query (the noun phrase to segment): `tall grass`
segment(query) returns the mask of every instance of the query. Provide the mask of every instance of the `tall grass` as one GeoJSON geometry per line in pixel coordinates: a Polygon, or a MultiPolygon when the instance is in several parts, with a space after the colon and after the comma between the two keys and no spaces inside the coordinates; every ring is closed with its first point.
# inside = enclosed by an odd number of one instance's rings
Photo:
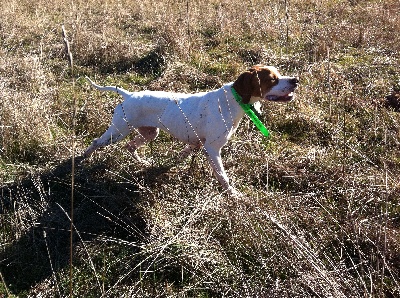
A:
{"type": "Polygon", "coordinates": [[[391,91],[393,100],[398,99],[400,6],[398,1],[260,1],[166,1],[133,3],[129,1],[36,1],[34,7],[29,1],[11,1],[0,5],[0,187],[0,296],[42,297],[69,296],[72,283],[72,296],[103,297],[393,297],[400,295],[399,186],[399,113],[384,100],[391,91]],[[164,133],[139,152],[150,161],[150,168],[138,163],[118,143],[95,153],[91,159],[75,164],[74,203],[71,207],[71,141],[73,125],[76,133],[76,150],[81,151],[106,129],[113,109],[121,99],[117,94],[95,92],[80,77],[87,75],[102,83],[118,85],[130,90],[148,89],[187,92],[210,90],[232,80],[250,65],[259,63],[275,65],[285,74],[299,75],[301,83],[295,101],[287,105],[263,102],[264,121],[273,135],[265,140],[247,119],[243,120],[236,134],[223,150],[223,160],[233,184],[243,193],[243,198],[233,198],[224,194],[215,180],[203,155],[196,154],[180,164],[173,164],[174,156],[184,146],[164,133]],[[75,88],[71,82],[61,31],[62,23],[68,32],[74,58],[75,88]],[[68,211],[72,206],[74,213],[73,261],[69,255],[70,225],[68,211]],[[75,126],[73,113],[74,100],[77,106],[75,126]],[[73,265],[73,275],[69,275],[70,260],[73,265]]]}

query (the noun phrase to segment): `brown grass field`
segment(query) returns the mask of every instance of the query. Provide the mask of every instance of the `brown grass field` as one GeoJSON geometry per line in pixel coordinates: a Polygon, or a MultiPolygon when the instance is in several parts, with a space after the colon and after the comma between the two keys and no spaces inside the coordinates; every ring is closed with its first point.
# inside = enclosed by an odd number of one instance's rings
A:
{"type": "Polygon", "coordinates": [[[400,297],[400,2],[396,0],[356,0],[196,1],[60,0],[48,1],[6,0],[0,2],[0,297],[400,297]],[[233,80],[251,65],[260,63],[277,66],[283,74],[300,76],[296,100],[288,104],[263,103],[263,121],[272,133],[269,139],[264,138],[247,118],[243,119],[236,134],[223,149],[223,161],[234,186],[244,195],[240,198],[233,198],[224,193],[214,178],[203,154],[196,154],[180,164],[174,164],[174,158],[183,145],[165,133],[139,151],[152,165],[144,166],[133,159],[120,143],[98,151],[89,159],[81,162],[78,156],[109,125],[113,108],[122,100],[117,94],[96,92],[82,77],[88,76],[101,84],[118,85],[130,90],[144,89],[189,92],[211,90],[233,80]],[[74,60],[70,68],[62,34],[63,24],[74,60]]]}

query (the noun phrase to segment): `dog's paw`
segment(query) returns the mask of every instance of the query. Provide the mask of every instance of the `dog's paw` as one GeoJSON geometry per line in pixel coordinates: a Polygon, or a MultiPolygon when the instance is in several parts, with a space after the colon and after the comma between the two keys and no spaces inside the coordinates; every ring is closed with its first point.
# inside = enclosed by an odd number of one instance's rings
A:
{"type": "Polygon", "coordinates": [[[233,197],[235,198],[239,198],[243,196],[242,193],[232,186],[229,186],[228,190],[227,188],[227,193],[228,195],[233,197]]]}
{"type": "Polygon", "coordinates": [[[186,145],[184,149],[181,150],[176,158],[176,161],[179,163],[185,160],[190,155],[194,152],[197,152],[200,148],[202,146],[198,145],[200,146],[189,145],[186,145]]]}
{"type": "Polygon", "coordinates": [[[139,156],[137,152],[130,152],[132,156],[133,156],[135,160],[141,164],[146,167],[148,167],[152,165],[152,162],[143,158],[139,156]]]}
{"type": "Polygon", "coordinates": [[[140,162],[143,166],[147,167],[151,167],[153,164],[154,163],[150,160],[145,159],[141,158],[137,161],[140,162]]]}
{"type": "Polygon", "coordinates": [[[239,208],[245,208],[249,210],[252,210],[254,207],[254,202],[250,199],[252,198],[246,195],[247,194],[242,193],[233,187],[231,186],[227,189],[228,197],[232,202],[232,204],[237,204],[237,206],[242,206],[239,208]]]}

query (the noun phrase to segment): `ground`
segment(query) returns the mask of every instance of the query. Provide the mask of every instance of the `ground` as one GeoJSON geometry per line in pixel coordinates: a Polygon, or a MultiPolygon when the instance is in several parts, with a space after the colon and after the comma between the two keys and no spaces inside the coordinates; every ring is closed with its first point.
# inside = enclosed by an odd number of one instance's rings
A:
{"type": "Polygon", "coordinates": [[[112,297],[394,297],[400,296],[400,218],[399,87],[400,4],[393,0],[346,1],[342,0],[305,1],[166,1],[133,3],[125,0],[32,2],[11,0],[0,4],[0,220],[0,297],[53,297],[57,296],[112,297]],[[130,90],[161,90],[191,92],[211,90],[233,80],[250,66],[259,63],[276,66],[284,75],[296,75],[301,79],[295,100],[289,104],[263,103],[263,121],[271,133],[271,138],[264,138],[247,118],[243,119],[236,134],[223,149],[223,160],[232,184],[244,194],[240,199],[226,195],[213,177],[201,151],[179,164],[174,160],[183,145],[165,133],[139,152],[151,165],[146,166],[135,161],[120,143],[96,152],[90,159],[82,160],[79,154],[107,128],[114,107],[122,100],[117,94],[94,91],[83,78],[89,76],[101,84],[118,85],[130,90]],[[62,24],[65,29],[73,58],[70,66],[62,35],[62,24]]]}

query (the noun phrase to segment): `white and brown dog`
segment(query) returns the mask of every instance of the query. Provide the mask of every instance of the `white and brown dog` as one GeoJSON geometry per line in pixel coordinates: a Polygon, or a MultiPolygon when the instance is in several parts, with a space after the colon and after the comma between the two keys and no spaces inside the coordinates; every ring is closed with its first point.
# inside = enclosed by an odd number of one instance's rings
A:
{"type": "Polygon", "coordinates": [[[126,148],[139,160],[136,149],[157,137],[160,128],[188,145],[179,153],[182,159],[186,157],[195,149],[203,147],[208,160],[218,180],[224,188],[230,192],[236,192],[229,184],[229,180],[223,166],[220,153],[221,149],[236,130],[244,114],[242,107],[236,101],[232,92],[233,87],[241,97],[243,103],[249,103],[253,104],[261,99],[279,102],[287,102],[293,99],[293,93],[299,82],[296,77],[281,76],[276,68],[270,66],[256,65],[239,76],[235,82],[229,83],[214,91],[192,94],[188,94],[154,91],[129,92],[119,87],[108,86],[104,87],[96,84],[87,78],[93,86],[102,91],[113,91],[123,96],[124,101],[115,108],[111,124],[106,132],[99,138],[94,140],[84,153],[85,158],[97,149],[120,141],[132,132],[138,132],[137,136],[127,144],[126,148]]]}

